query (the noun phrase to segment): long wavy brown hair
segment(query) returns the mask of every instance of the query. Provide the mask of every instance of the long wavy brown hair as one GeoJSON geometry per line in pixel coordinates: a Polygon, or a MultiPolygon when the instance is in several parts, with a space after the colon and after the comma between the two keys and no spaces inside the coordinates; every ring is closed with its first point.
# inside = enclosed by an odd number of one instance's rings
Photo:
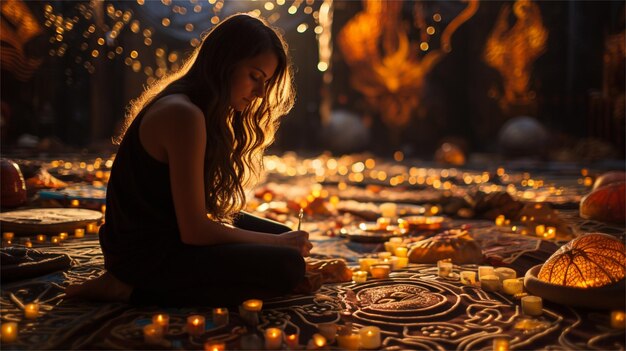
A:
{"type": "Polygon", "coordinates": [[[273,142],[280,118],[289,112],[294,103],[293,71],[288,54],[288,48],[281,34],[264,20],[245,14],[237,14],[229,17],[210,30],[198,48],[193,51],[180,70],[161,79],[150,86],[135,100],[131,102],[122,131],[115,141],[119,144],[131,122],[155,101],[167,95],[182,93],[203,110],[206,122],[207,143],[204,164],[206,211],[212,219],[229,223],[235,214],[245,206],[245,190],[256,184],[263,169],[263,155],[265,148],[273,142]],[[241,112],[237,112],[230,105],[231,77],[238,62],[267,52],[274,52],[278,60],[276,71],[265,86],[265,97],[255,100],[241,112]]]}

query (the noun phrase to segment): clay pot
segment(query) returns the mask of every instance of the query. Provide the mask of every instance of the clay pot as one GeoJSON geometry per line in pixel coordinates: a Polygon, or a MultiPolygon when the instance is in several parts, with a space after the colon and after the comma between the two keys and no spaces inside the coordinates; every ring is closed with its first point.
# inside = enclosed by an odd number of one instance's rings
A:
{"type": "Polygon", "coordinates": [[[27,197],[25,181],[19,166],[13,161],[6,159],[0,159],[0,181],[1,185],[0,206],[3,208],[12,208],[20,206],[26,203],[27,197]]]}

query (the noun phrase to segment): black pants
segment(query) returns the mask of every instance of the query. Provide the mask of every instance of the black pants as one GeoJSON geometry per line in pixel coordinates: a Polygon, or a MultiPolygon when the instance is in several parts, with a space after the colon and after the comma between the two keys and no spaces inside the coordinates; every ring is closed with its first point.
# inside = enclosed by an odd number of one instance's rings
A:
{"type": "MultiPolygon", "coordinates": [[[[250,298],[267,299],[288,293],[303,279],[305,271],[304,259],[298,251],[290,248],[253,244],[230,244],[226,245],[204,246],[183,245],[172,249],[164,261],[159,265],[158,274],[146,274],[129,283],[134,287],[130,303],[141,305],[178,306],[220,306],[233,307],[250,298]]],[[[292,230],[287,226],[242,212],[234,224],[239,228],[274,234],[279,234],[292,230]]],[[[126,271],[123,276],[129,276],[126,271]]]]}

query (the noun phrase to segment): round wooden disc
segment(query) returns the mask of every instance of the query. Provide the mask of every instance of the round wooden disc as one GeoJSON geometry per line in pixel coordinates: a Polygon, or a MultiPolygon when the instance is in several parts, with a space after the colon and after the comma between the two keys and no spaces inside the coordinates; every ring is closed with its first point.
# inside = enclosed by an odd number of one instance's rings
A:
{"type": "Polygon", "coordinates": [[[46,233],[56,233],[65,231],[69,231],[86,226],[88,223],[99,222],[103,216],[101,212],[86,209],[74,208],[40,208],[34,209],[20,210],[0,213],[0,222],[3,232],[14,232],[18,234],[25,233],[31,234],[46,233]]]}

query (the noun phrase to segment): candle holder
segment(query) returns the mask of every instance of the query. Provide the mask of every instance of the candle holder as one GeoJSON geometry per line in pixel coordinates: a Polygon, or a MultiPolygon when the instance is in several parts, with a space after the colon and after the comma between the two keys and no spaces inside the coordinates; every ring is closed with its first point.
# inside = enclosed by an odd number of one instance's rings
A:
{"type": "Polygon", "coordinates": [[[169,322],[170,318],[168,314],[162,313],[160,313],[153,316],[152,319],[153,324],[160,325],[163,330],[163,334],[167,334],[169,327],[169,322]]]}
{"type": "Polygon", "coordinates": [[[202,335],[205,331],[205,317],[200,315],[192,315],[188,317],[187,318],[187,331],[189,335],[196,336],[202,335]]]}

